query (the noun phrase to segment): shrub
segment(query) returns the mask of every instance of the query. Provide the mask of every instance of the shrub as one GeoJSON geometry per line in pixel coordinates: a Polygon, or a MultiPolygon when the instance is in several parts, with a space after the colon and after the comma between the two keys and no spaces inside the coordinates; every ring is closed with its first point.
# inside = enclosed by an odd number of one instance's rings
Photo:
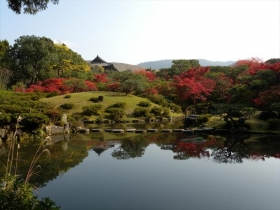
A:
{"type": "Polygon", "coordinates": [[[107,111],[110,113],[110,118],[113,120],[119,120],[124,117],[125,113],[124,109],[118,108],[111,108],[107,111]]]}
{"type": "Polygon", "coordinates": [[[11,114],[9,114],[1,113],[0,116],[0,125],[2,125],[9,124],[11,121],[11,114]]]}
{"type": "Polygon", "coordinates": [[[74,106],[74,104],[72,103],[65,103],[61,105],[60,104],[60,108],[68,110],[72,109],[74,106]]]}
{"type": "Polygon", "coordinates": [[[162,108],[158,107],[153,107],[150,112],[156,116],[161,116],[162,110],[162,108]]]}
{"type": "Polygon", "coordinates": [[[276,118],[278,118],[278,114],[276,112],[272,111],[262,111],[259,115],[259,119],[266,120],[276,118]]]}
{"type": "Polygon", "coordinates": [[[162,108],[162,117],[170,117],[170,109],[168,108],[162,108]]]}
{"type": "Polygon", "coordinates": [[[85,106],[81,109],[83,109],[83,114],[87,116],[95,115],[99,115],[103,113],[102,112],[103,105],[99,104],[95,104],[93,105],[85,106]]]}
{"type": "Polygon", "coordinates": [[[141,101],[136,105],[143,107],[150,107],[151,105],[151,103],[147,101],[141,101]]]}
{"type": "Polygon", "coordinates": [[[117,108],[124,109],[126,107],[126,103],[124,102],[118,102],[114,104],[110,106],[109,105],[106,109],[106,113],[107,111],[108,110],[112,108],[117,108]]]}
{"type": "Polygon", "coordinates": [[[104,97],[102,96],[98,96],[99,101],[103,101],[104,99],[104,97]]]}
{"type": "Polygon", "coordinates": [[[169,108],[153,107],[150,112],[153,114],[155,115],[153,116],[162,117],[168,117],[170,116],[170,112],[169,108]]]}
{"type": "Polygon", "coordinates": [[[133,113],[135,117],[148,117],[150,116],[149,111],[150,113],[150,109],[148,108],[140,107],[138,107],[134,109],[134,113],[133,113]]]}
{"type": "Polygon", "coordinates": [[[168,103],[164,97],[165,96],[159,95],[148,95],[147,98],[151,100],[153,102],[159,105],[166,107],[168,106],[168,103]]]}
{"type": "Polygon", "coordinates": [[[44,124],[48,123],[49,121],[48,115],[47,117],[46,115],[39,113],[30,113],[26,114],[22,114],[22,118],[23,118],[20,123],[24,128],[26,130],[31,131],[35,130],[44,124]]]}
{"type": "Polygon", "coordinates": [[[42,198],[44,199],[40,200],[39,201],[37,196],[33,195],[33,189],[32,185],[21,180],[16,176],[11,176],[13,175],[7,174],[1,181],[1,183],[6,183],[6,185],[1,187],[0,199],[1,209],[12,210],[16,209],[27,210],[32,210],[43,209],[56,210],[60,209],[60,207],[55,205],[57,204],[49,198],[42,198]]]}
{"type": "Polygon", "coordinates": [[[107,86],[107,83],[97,83],[96,85],[98,90],[101,91],[105,91],[107,86]]]}
{"type": "Polygon", "coordinates": [[[60,95],[60,93],[55,91],[56,92],[50,92],[46,94],[46,98],[48,98],[60,95]]]}
{"type": "Polygon", "coordinates": [[[279,129],[280,127],[280,119],[273,118],[275,119],[271,119],[267,120],[268,124],[268,129],[275,130],[275,129],[279,129]]]}
{"type": "Polygon", "coordinates": [[[71,98],[71,95],[65,95],[64,98],[71,98]]]}
{"type": "Polygon", "coordinates": [[[197,122],[200,124],[207,123],[210,118],[211,118],[211,114],[206,114],[204,115],[199,115],[197,119],[197,122]]]}
{"type": "Polygon", "coordinates": [[[178,113],[182,113],[182,109],[181,106],[178,105],[174,103],[169,103],[168,106],[173,112],[178,113]]]}
{"type": "Polygon", "coordinates": [[[8,105],[0,105],[0,111],[6,113],[20,113],[24,112],[24,110],[21,106],[14,104],[10,104],[8,105]]]}
{"type": "Polygon", "coordinates": [[[89,100],[92,102],[97,103],[100,101],[99,98],[95,97],[91,97],[89,100]]]}
{"type": "Polygon", "coordinates": [[[61,115],[62,117],[62,114],[59,110],[55,109],[50,109],[46,110],[42,113],[49,117],[50,120],[54,123],[56,123],[59,119],[61,115]]]}

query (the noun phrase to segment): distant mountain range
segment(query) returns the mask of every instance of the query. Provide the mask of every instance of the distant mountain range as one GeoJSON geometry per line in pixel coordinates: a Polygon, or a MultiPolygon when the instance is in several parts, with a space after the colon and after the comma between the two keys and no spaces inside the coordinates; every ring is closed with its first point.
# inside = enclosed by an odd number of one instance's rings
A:
{"type": "MultiPolygon", "coordinates": [[[[156,69],[169,68],[173,65],[172,64],[173,59],[167,59],[163,60],[153,61],[139,63],[138,65],[147,68],[156,69]]],[[[234,61],[224,61],[226,62],[220,61],[211,61],[203,59],[196,59],[198,60],[200,65],[203,66],[229,66],[236,62],[234,61]]]]}

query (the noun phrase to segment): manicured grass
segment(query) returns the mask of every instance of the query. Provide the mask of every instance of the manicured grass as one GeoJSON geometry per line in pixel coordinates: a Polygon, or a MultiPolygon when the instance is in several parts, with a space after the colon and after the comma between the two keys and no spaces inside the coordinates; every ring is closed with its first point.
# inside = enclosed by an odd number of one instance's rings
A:
{"type": "MultiPolygon", "coordinates": [[[[65,95],[62,95],[49,98],[44,98],[40,101],[47,102],[54,104],[56,110],[58,108],[63,104],[66,103],[73,103],[74,107],[73,108],[69,110],[65,110],[66,114],[70,115],[74,113],[81,113],[82,111],[82,107],[90,105],[97,104],[97,103],[92,102],[88,99],[92,98],[96,98],[100,96],[103,96],[103,101],[99,102],[98,103],[98,104],[102,104],[104,109],[105,109],[109,106],[114,104],[118,102],[123,102],[127,104],[125,111],[128,119],[129,118],[133,118],[132,114],[135,108],[139,106],[136,105],[141,101],[149,101],[148,99],[128,94],[128,95],[122,94],[124,93],[108,92],[99,91],[95,91],[91,92],[86,92],[78,93],[66,94],[72,96],[69,98],[65,98],[65,95]]],[[[170,112],[171,116],[178,116],[181,114],[171,113],[170,112]]],[[[155,106],[160,107],[160,106],[151,102],[152,106],[151,107],[155,106]]],[[[92,119],[97,118],[97,116],[93,116],[92,119]]]]}

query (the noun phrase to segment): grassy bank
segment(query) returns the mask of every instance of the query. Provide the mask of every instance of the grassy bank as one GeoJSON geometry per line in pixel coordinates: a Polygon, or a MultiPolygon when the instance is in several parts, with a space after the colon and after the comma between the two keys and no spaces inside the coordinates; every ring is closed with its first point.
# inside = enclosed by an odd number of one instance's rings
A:
{"type": "MultiPolygon", "coordinates": [[[[151,107],[162,107],[148,100],[148,99],[128,94],[128,96],[122,93],[110,92],[96,91],[92,92],[86,92],[67,94],[71,97],[69,98],[65,98],[65,95],[55,96],[56,97],[46,98],[40,99],[41,101],[51,103],[53,104],[55,109],[59,108],[62,104],[68,103],[72,103],[74,106],[72,109],[68,110],[64,110],[65,113],[69,115],[76,113],[82,113],[83,109],[82,108],[89,105],[95,104],[94,102],[90,101],[90,98],[96,98],[100,96],[103,96],[103,101],[97,103],[102,105],[105,110],[107,107],[112,105],[118,102],[123,102],[127,104],[125,111],[126,115],[126,119],[134,119],[132,114],[135,108],[140,106],[136,106],[138,105],[140,101],[150,102],[151,103],[151,107]]],[[[181,116],[182,114],[173,113],[171,112],[170,114],[172,117],[181,116]]],[[[91,119],[95,119],[99,116],[92,116],[91,119]]]]}

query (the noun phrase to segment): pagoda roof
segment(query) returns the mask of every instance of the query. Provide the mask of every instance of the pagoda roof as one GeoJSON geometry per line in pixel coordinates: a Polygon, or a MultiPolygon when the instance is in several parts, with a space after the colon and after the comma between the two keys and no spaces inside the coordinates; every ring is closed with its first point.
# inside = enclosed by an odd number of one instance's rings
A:
{"type": "Polygon", "coordinates": [[[108,64],[108,62],[107,62],[97,55],[95,59],[94,59],[89,63],[96,64],[108,64]]]}
{"type": "Polygon", "coordinates": [[[94,59],[89,63],[92,65],[100,66],[104,68],[105,70],[109,70],[118,71],[118,69],[111,63],[109,63],[107,62],[97,55],[95,59],[94,59]]]}

